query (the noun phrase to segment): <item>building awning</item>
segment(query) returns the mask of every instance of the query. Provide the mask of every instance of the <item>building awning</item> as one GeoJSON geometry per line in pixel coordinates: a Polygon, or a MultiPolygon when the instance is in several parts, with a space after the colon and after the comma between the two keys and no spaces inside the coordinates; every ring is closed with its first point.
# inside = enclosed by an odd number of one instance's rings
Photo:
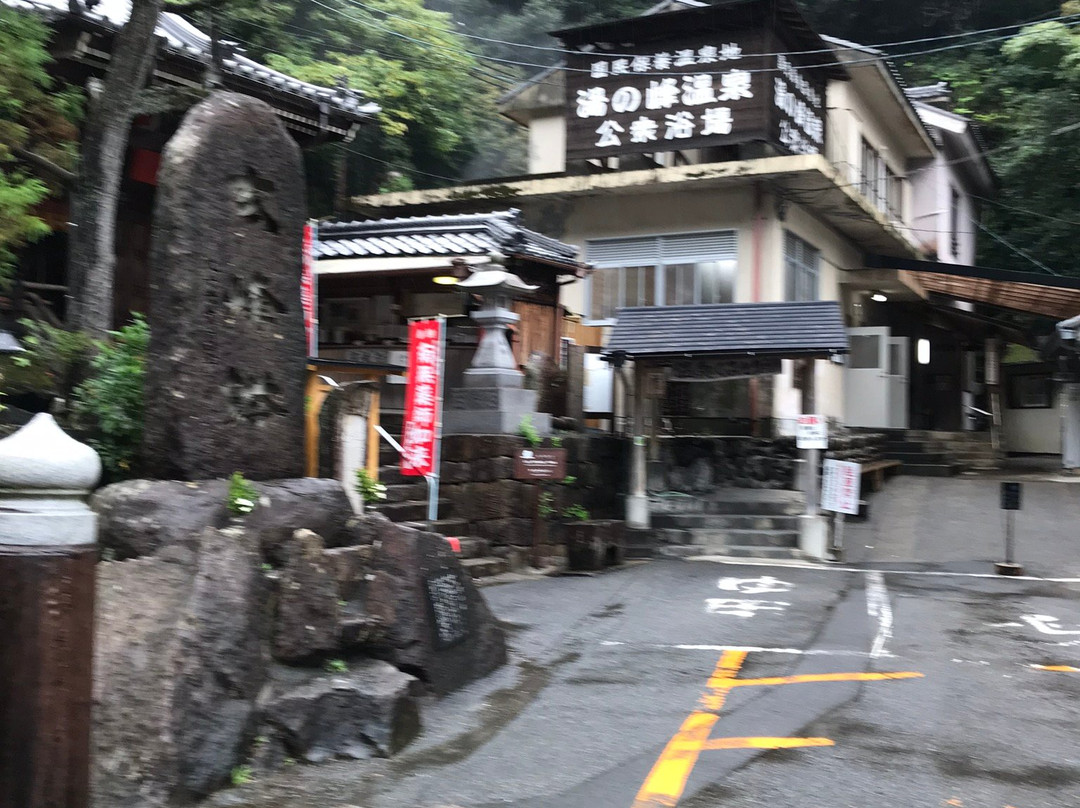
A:
{"type": "Polygon", "coordinates": [[[456,260],[472,266],[487,264],[491,261],[490,257],[473,255],[456,258],[433,256],[401,257],[335,258],[327,256],[316,262],[315,271],[319,276],[357,274],[418,274],[430,272],[451,273],[455,268],[452,262],[456,260]]]}
{"type": "Polygon", "coordinates": [[[358,267],[361,261],[370,261],[366,266],[376,267],[380,261],[388,268],[396,265],[422,268],[425,263],[433,268],[448,267],[452,259],[459,258],[473,264],[495,252],[551,267],[559,274],[584,275],[586,265],[579,260],[577,248],[521,226],[520,211],[513,209],[494,213],[444,215],[345,222],[320,223],[316,252],[318,271],[368,271],[364,269],[344,270],[324,269],[327,265],[342,267],[345,259],[351,259],[358,267]]]}
{"type": "Polygon", "coordinates": [[[616,323],[605,351],[606,355],[621,354],[634,358],[709,356],[725,357],[764,356],[779,358],[806,358],[835,356],[848,353],[848,340],[840,304],[834,301],[744,304],[723,304],[625,308],[618,310],[616,323]]]}
{"type": "Polygon", "coordinates": [[[879,256],[869,256],[867,263],[868,268],[908,271],[924,291],[964,301],[990,305],[1006,309],[1061,319],[1073,316],[1080,310],[1080,278],[1074,278],[908,259],[879,256]]]}

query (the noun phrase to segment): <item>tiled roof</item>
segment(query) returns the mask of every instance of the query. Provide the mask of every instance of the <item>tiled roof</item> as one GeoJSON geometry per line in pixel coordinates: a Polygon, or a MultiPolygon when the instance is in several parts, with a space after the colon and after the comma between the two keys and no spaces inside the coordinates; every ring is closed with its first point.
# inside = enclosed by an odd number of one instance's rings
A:
{"type": "Polygon", "coordinates": [[[693,305],[625,308],[618,310],[616,323],[604,353],[622,352],[630,356],[699,355],[742,355],[753,354],[791,356],[814,356],[848,353],[848,340],[839,303],[832,301],[811,302],[693,305]]]}
{"type": "Polygon", "coordinates": [[[519,226],[520,212],[515,210],[482,214],[447,215],[346,222],[320,223],[316,258],[324,260],[339,258],[484,255],[493,251],[563,266],[576,271],[583,267],[578,258],[578,248],[519,226]]]}
{"type": "MultiPolygon", "coordinates": [[[[234,53],[223,58],[223,67],[226,73],[263,84],[276,91],[295,94],[315,103],[325,103],[334,110],[360,120],[369,118],[379,112],[379,106],[365,99],[361,93],[347,88],[330,88],[308,83],[272,69],[238,53],[234,53]]],[[[177,54],[201,61],[209,60],[211,41],[210,37],[177,14],[165,12],[160,15],[155,34],[165,40],[165,47],[177,54]]],[[[102,0],[90,11],[84,11],[81,17],[114,32],[125,24],[130,15],[131,0],[102,0]]],[[[0,0],[1,5],[39,14],[50,21],[73,17],[68,10],[68,0],[0,0]]]]}

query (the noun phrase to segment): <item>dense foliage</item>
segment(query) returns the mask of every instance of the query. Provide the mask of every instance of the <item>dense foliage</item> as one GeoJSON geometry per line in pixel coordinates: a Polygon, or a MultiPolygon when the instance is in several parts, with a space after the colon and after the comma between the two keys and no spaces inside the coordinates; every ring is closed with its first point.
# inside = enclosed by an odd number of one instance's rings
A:
{"type": "Polygon", "coordinates": [[[30,149],[42,158],[60,166],[70,166],[74,159],[74,121],[79,113],[76,96],[55,86],[47,71],[49,57],[46,48],[48,33],[45,26],[35,18],[0,6],[0,112],[0,284],[8,277],[14,257],[13,251],[26,242],[48,233],[48,227],[34,212],[35,207],[47,197],[51,189],[46,177],[34,174],[20,159],[30,149]]]}

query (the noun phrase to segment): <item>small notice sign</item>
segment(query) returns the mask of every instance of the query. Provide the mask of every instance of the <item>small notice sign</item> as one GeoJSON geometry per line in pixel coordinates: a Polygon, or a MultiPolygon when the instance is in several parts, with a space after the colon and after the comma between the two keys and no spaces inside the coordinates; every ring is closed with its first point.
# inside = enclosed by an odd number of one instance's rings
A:
{"type": "Polygon", "coordinates": [[[1001,485],[1001,509],[1013,511],[1021,509],[1022,495],[1022,487],[1020,482],[1003,482],[1001,485]]]}
{"type": "Polygon", "coordinates": [[[566,476],[566,450],[562,448],[523,448],[516,453],[514,467],[514,478],[521,480],[563,480],[566,476]]]}
{"type": "Polygon", "coordinates": [[[828,449],[828,444],[827,420],[823,415],[805,414],[798,417],[796,429],[796,443],[798,449],[828,449]]]}
{"type": "Polygon", "coordinates": [[[860,488],[861,466],[857,463],[826,459],[823,464],[822,491],[821,507],[823,510],[853,515],[858,514],[860,488]]]}

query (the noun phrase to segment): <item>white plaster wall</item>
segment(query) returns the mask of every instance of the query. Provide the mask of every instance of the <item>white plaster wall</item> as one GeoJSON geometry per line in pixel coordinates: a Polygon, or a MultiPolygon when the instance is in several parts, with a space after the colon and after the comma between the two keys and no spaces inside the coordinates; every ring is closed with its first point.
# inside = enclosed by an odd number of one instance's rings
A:
{"type": "Polygon", "coordinates": [[[1060,399],[1055,397],[1055,407],[1040,409],[1004,409],[1003,414],[1003,424],[1007,442],[1006,450],[1010,452],[1052,454],[1060,454],[1062,450],[1060,399]]]}
{"type": "Polygon", "coordinates": [[[557,115],[532,119],[529,126],[528,170],[532,174],[539,174],[561,172],[565,170],[566,125],[564,116],[557,115]]]}

